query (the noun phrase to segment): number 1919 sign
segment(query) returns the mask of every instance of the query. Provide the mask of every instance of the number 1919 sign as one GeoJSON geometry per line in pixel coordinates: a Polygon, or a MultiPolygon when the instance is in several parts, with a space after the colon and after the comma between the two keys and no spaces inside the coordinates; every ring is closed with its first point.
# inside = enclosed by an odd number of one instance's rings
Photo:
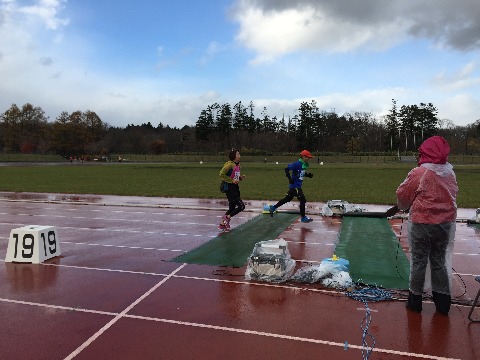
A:
{"type": "Polygon", "coordinates": [[[57,233],[55,227],[49,226],[28,225],[21,228],[13,229],[10,234],[7,252],[5,262],[39,263],[61,254],[57,233]]]}

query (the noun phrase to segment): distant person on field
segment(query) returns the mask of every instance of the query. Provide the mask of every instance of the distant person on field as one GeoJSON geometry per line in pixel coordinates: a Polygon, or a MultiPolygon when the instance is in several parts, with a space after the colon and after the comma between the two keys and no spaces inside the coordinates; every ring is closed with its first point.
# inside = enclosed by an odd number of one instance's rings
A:
{"type": "Polygon", "coordinates": [[[300,159],[294,163],[288,164],[285,170],[286,177],[288,178],[289,184],[289,189],[285,197],[276,204],[269,207],[269,212],[272,217],[277,208],[291,201],[295,196],[300,202],[301,222],[307,223],[312,221],[312,219],[306,216],[305,208],[306,204],[306,199],[302,189],[303,181],[305,177],[313,178],[313,174],[307,172],[309,165],[309,159],[314,158],[308,150],[303,150],[300,154],[300,159]]]}
{"type": "Polygon", "coordinates": [[[447,315],[451,304],[451,277],[449,267],[451,268],[451,250],[455,236],[457,208],[456,201],[458,190],[455,173],[451,164],[447,162],[450,146],[444,138],[439,136],[433,136],[424,141],[419,148],[418,167],[411,170],[406,178],[396,191],[398,207],[403,210],[409,210],[408,235],[411,256],[410,261],[409,296],[406,306],[409,310],[420,313],[422,309],[422,296],[424,288],[427,264],[430,262],[432,293],[437,312],[447,315]]]}
{"type": "Polygon", "coordinates": [[[230,219],[245,209],[245,206],[240,196],[239,182],[245,179],[245,175],[241,175],[240,170],[240,158],[241,156],[239,151],[235,149],[230,151],[228,155],[229,159],[222,168],[219,175],[225,183],[226,189],[226,196],[228,200],[229,207],[222,219],[218,229],[226,231],[230,230],[230,219]]]}

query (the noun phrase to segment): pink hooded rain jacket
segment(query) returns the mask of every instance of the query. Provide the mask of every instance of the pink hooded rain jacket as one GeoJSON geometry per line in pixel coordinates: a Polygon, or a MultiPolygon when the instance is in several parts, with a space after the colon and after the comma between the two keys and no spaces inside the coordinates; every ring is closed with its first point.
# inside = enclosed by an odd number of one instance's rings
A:
{"type": "Polygon", "coordinates": [[[418,167],[411,170],[406,178],[396,191],[398,207],[403,210],[409,209],[409,217],[412,222],[424,224],[438,224],[456,221],[457,208],[456,200],[458,189],[456,178],[452,165],[448,163],[448,155],[450,151],[450,147],[444,138],[439,136],[433,136],[424,141],[419,149],[418,167]]]}

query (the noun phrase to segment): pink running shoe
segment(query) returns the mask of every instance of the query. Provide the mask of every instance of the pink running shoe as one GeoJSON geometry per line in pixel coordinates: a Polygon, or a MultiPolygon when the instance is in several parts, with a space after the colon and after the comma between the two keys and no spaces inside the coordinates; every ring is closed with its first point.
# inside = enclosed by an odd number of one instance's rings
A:
{"type": "Polygon", "coordinates": [[[226,232],[229,232],[231,230],[229,221],[226,225],[225,223],[224,231],[226,232]]]}
{"type": "Polygon", "coordinates": [[[224,226],[224,230],[226,231],[230,231],[230,222],[231,218],[228,218],[225,214],[222,218],[222,223],[224,226]]]}

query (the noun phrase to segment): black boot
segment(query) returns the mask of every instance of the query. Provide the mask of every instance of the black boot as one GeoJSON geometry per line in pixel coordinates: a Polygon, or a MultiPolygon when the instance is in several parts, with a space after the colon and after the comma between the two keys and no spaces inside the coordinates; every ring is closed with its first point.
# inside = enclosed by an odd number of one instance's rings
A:
{"type": "Polygon", "coordinates": [[[449,309],[450,311],[451,301],[451,297],[450,295],[434,292],[432,292],[433,297],[433,301],[436,307],[436,311],[444,315],[448,315],[449,309]]]}
{"type": "Polygon", "coordinates": [[[408,300],[406,306],[406,308],[417,313],[421,313],[422,309],[422,295],[416,295],[411,292],[409,292],[409,295],[408,300]]]}

